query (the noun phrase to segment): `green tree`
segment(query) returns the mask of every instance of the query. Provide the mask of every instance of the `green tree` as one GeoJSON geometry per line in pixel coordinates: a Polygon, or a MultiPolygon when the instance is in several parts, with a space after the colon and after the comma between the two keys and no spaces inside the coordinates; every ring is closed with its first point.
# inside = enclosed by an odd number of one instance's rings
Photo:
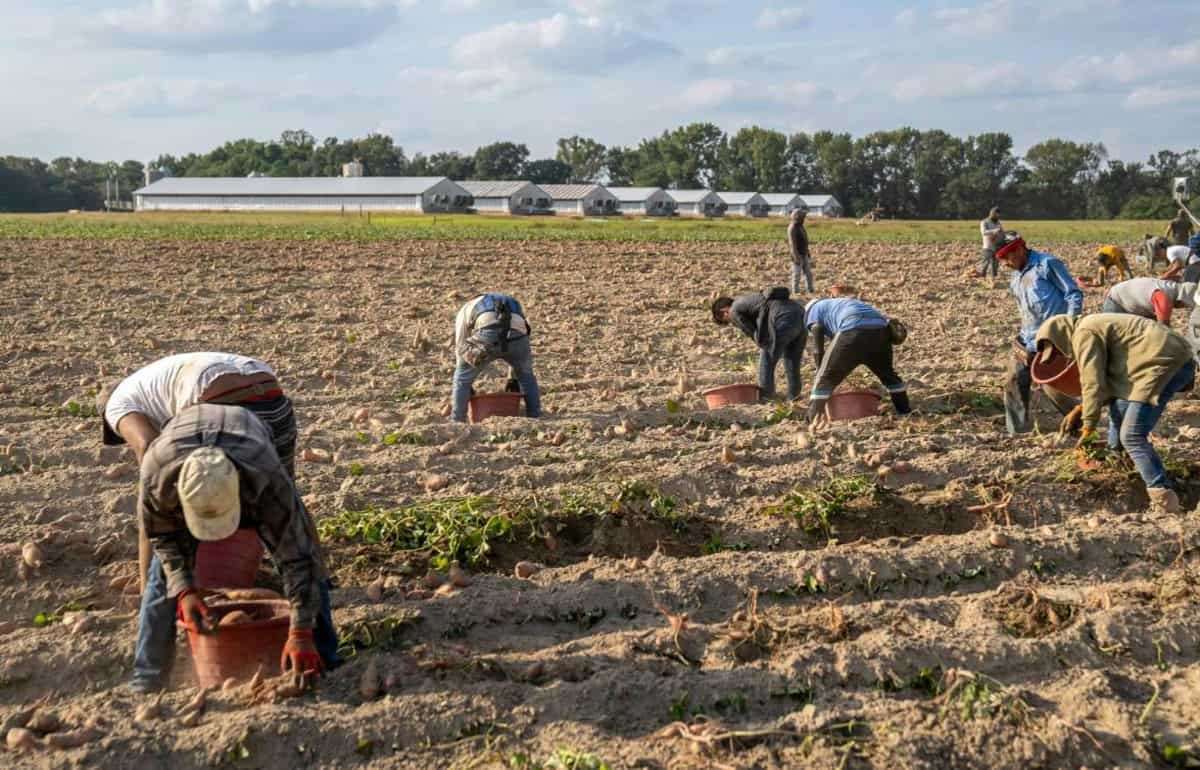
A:
{"type": "Polygon", "coordinates": [[[570,180],[577,183],[600,181],[605,168],[606,154],[606,146],[592,139],[578,136],[557,139],[557,148],[556,159],[570,167],[571,171],[570,180]]]}
{"type": "Polygon", "coordinates": [[[525,178],[536,184],[563,184],[568,182],[572,179],[571,167],[560,160],[554,159],[539,159],[525,163],[524,174],[525,178]]]}
{"type": "Polygon", "coordinates": [[[516,180],[522,178],[524,166],[529,156],[527,145],[504,141],[483,146],[477,149],[474,155],[474,174],[476,179],[485,180],[516,180]]]}
{"type": "Polygon", "coordinates": [[[726,189],[771,192],[783,190],[788,146],[788,137],[780,132],[753,126],[739,130],[724,146],[717,186],[726,189]]]}

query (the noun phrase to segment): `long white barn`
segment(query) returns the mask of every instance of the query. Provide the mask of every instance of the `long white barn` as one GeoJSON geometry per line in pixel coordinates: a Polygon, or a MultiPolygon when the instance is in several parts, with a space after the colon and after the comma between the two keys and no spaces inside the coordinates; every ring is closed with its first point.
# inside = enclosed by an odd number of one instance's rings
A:
{"type": "Polygon", "coordinates": [[[160,179],[133,192],[135,208],[142,211],[192,211],[207,210],[230,211],[404,211],[418,213],[438,213],[465,210],[472,205],[472,195],[458,184],[444,177],[314,177],[310,178],[276,177],[173,177],[160,179]]]}
{"type": "Polygon", "coordinates": [[[677,204],[663,189],[655,187],[607,187],[606,189],[618,200],[618,210],[623,214],[637,214],[651,216],[670,216],[674,214],[677,204]]]}
{"type": "Polygon", "coordinates": [[[481,181],[470,180],[456,182],[473,197],[476,211],[483,213],[529,214],[552,212],[552,200],[550,194],[535,184],[525,181],[481,181]]]}
{"type": "Polygon", "coordinates": [[[612,214],[616,212],[618,203],[616,198],[605,187],[595,184],[545,184],[539,186],[552,197],[554,210],[561,214],[592,215],[612,214]]]}
{"type": "Polygon", "coordinates": [[[667,192],[677,205],[677,210],[680,215],[689,216],[718,217],[723,216],[728,206],[717,194],[709,190],[680,190],[672,189],[667,192]]]}

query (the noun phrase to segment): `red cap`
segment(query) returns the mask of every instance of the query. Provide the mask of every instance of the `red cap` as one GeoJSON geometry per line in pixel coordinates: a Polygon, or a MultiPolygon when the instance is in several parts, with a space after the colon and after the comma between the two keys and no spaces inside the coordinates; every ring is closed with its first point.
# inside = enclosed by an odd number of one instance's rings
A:
{"type": "Polygon", "coordinates": [[[1023,238],[1019,236],[1006,241],[999,245],[995,252],[995,257],[1000,260],[1004,256],[1018,247],[1025,248],[1026,244],[1023,238]]]}

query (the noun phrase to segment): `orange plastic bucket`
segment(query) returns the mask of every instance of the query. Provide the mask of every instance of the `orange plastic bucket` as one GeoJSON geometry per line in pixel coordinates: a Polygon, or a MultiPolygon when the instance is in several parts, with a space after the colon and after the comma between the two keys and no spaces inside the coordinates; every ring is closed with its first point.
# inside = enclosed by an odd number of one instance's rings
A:
{"type": "Polygon", "coordinates": [[[759,398],[759,389],[757,385],[747,384],[735,384],[715,388],[704,391],[703,395],[709,409],[715,409],[730,405],[756,403],[759,398]]]}
{"type": "Polygon", "coordinates": [[[520,393],[500,392],[502,393],[479,394],[471,398],[468,405],[469,419],[473,423],[478,423],[492,416],[515,417],[520,415],[520,406],[524,396],[520,393]]]}
{"type": "Polygon", "coordinates": [[[285,600],[258,600],[260,601],[215,602],[210,605],[213,614],[222,616],[234,610],[241,610],[258,619],[249,622],[219,627],[213,634],[203,634],[188,630],[188,638],[192,656],[194,673],[201,687],[217,687],[230,677],[242,679],[251,677],[261,665],[265,674],[273,675],[278,672],[282,651],[287,641],[290,624],[290,603],[285,600]]]}
{"type": "Polygon", "coordinates": [[[246,588],[253,587],[262,560],[264,549],[256,529],[242,528],[229,537],[219,541],[201,541],[198,546],[193,574],[193,583],[199,588],[246,588]]]}
{"type": "Polygon", "coordinates": [[[1079,371],[1075,361],[1067,358],[1055,349],[1049,361],[1042,363],[1040,353],[1036,355],[1030,371],[1033,382],[1050,388],[1073,397],[1081,397],[1081,387],[1079,371]]]}
{"type": "Polygon", "coordinates": [[[831,421],[839,421],[854,420],[874,416],[878,413],[878,409],[881,399],[876,392],[865,390],[847,390],[834,392],[827,402],[826,413],[831,421]]]}

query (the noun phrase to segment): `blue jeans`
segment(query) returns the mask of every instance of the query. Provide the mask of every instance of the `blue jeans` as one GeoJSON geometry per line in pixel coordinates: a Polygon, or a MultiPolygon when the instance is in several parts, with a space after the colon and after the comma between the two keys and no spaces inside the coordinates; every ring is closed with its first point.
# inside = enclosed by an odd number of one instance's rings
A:
{"type": "Polygon", "coordinates": [[[1112,450],[1124,448],[1140,474],[1147,488],[1164,488],[1169,486],[1166,471],[1160,458],[1150,442],[1149,437],[1172,397],[1190,385],[1195,375],[1195,362],[1189,361],[1172,376],[1159,396],[1157,405],[1137,401],[1116,400],[1109,405],[1108,445],[1112,450]]]}
{"type": "MultiPolygon", "coordinates": [[[[156,687],[164,687],[168,683],[175,658],[176,618],[176,599],[166,596],[166,575],[156,554],[150,564],[145,591],[141,599],[134,665],[134,680],[149,683],[156,687]]],[[[332,622],[329,588],[329,580],[319,583],[320,605],[314,630],[314,643],[327,669],[332,669],[342,662],[337,652],[338,638],[332,622]]]]}
{"type": "Polygon", "coordinates": [[[775,368],[782,358],[788,385],[788,399],[793,400],[800,395],[802,386],[800,367],[806,341],[806,331],[802,323],[794,323],[777,327],[774,353],[764,348],[760,348],[758,371],[758,384],[761,396],[767,398],[775,396],[775,368]]]}
{"type": "MultiPolygon", "coordinates": [[[[459,358],[453,377],[452,408],[452,420],[465,423],[467,417],[469,400],[473,383],[487,364],[494,360],[503,360],[511,367],[519,383],[526,404],[526,417],[537,418],[541,416],[540,391],[533,369],[531,348],[528,335],[509,340],[506,352],[501,352],[497,346],[495,355],[479,362],[479,366],[472,366],[459,358]]],[[[498,340],[498,330],[484,330],[477,333],[480,338],[490,342],[498,340]]]]}

